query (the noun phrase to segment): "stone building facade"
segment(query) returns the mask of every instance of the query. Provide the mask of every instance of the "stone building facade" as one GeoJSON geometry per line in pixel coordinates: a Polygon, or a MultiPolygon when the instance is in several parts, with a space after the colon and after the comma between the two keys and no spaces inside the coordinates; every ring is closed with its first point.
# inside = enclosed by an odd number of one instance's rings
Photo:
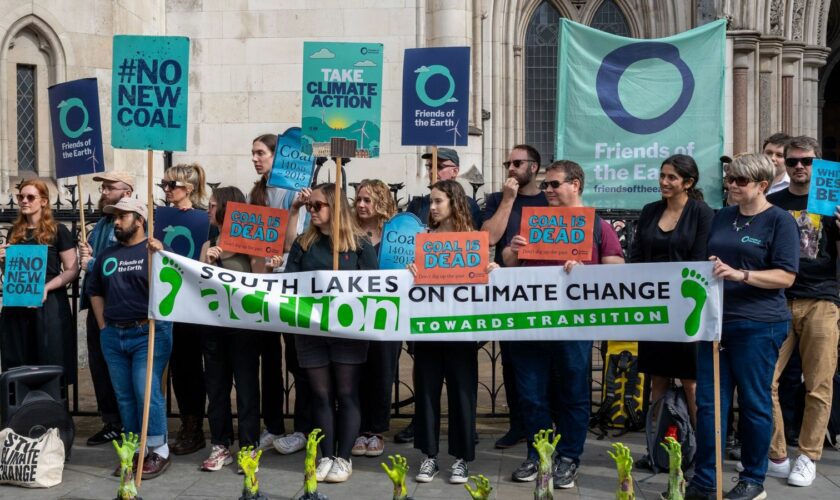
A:
{"type": "MultiPolygon", "coordinates": [[[[485,182],[484,190],[498,189],[505,175],[501,165],[510,147],[521,142],[535,143],[548,160],[553,149],[557,20],[563,16],[613,33],[642,38],[665,37],[722,17],[729,19],[726,105],[727,153],[758,150],[764,137],[776,131],[819,136],[827,145],[826,157],[835,156],[840,126],[832,119],[840,110],[840,79],[835,49],[840,45],[840,0],[228,0],[0,0],[0,204],[19,179],[33,175],[54,176],[46,87],[57,82],[92,76],[99,79],[105,143],[110,143],[111,37],[115,34],[183,35],[191,38],[188,151],[173,153],[173,163],[198,161],[207,168],[209,180],[249,188],[255,177],[249,155],[252,138],[299,124],[302,47],[305,39],[381,42],[385,45],[381,155],[378,159],[356,159],[346,169],[351,182],[370,177],[407,184],[399,196],[422,193],[428,183],[419,148],[400,146],[402,53],[408,47],[468,45],[472,50],[469,146],[462,149],[462,173],[474,166],[485,182]]],[[[145,183],[145,154],[105,147],[106,167],[134,170],[145,183]]],[[[164,155],[155,154],[156,178],[162,174],[164,155]]]]}

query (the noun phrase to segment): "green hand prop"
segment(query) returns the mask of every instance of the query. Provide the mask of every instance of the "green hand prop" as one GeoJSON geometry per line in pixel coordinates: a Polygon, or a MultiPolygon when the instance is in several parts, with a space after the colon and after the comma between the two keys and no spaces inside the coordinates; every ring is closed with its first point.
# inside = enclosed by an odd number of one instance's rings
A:
{"type": "Polygon", "coordinates": [[[122,444],[118,444],[117,440],[113,440],[112,443],[120,460],[120,485],[117,494],[118,500],[132,500],[137,498],[137,489],[134,480],[133,462],[135,453],[138,447],[140,436],[130,432],[128,436],[121,434],[122,444]]]}
{"type": "Polygon", "coordinates": [[[381,463],[381,466],[393,483],[394,489],[393,500],[407,500],[407,489],[405,484],[405,480],[409,467],[408,467],[406,458],[399,455],[388,457],[391,463],[391,468],[385,462],[381,463]]]}
{"type": "Polygon", "coordinates": [[[245,476],[243,490],[252,496],[257,496],[259,489],[259,484],[255,475],[258,468],[260,458],[262,454],[262,450],[258,450],[254,455],[254,446],[248,446],[239,450],[237,458],[239,467],[241,468],[245,476]]]}
{"type": "Polygon", "coordinates": [[[304,492],[308,494],[314,494],[317,490],[316,468],[317,468],[316,460],[318,448],[318,444],[324,439],[324,435],[318,436],[323,430],[317,428],[312,430],[308,437],[306,448],[305,467],[305,473],[304,492]]]}
{"type": "Polygon", "coordinates": [[[667,500],[683,500],[685,492],[685,483],[681,467],[682,460],[681,447],[680,443],[672,437],[668,436],[660,445],[665,449],[669,456],[669,479],[668,490],[662,497],[667,500]]]}
{"type": "Polygon", "coordinates": [[[475,482],[475,488],[472,488],[469,483],[463,485],[474,500],[488,500],[493,488],[490,484],[490,482],[484,475],[479,475],[477,476],[470,476],[469,479],[475,482]]]}
{"type": "Polygon", "coordinates": [[[553,455],[556,447],[560,440],[561,435],[554,435],[554,430],[540,430],[534,437],[533,445],[538,454],[540,459],[534,496],[535,500],[546,500],[553,499],[553,475],[552,471],[553,459],[553,455]]]}
{"type": "Polygon", "coordinates": [[[618,471],[619,488],[616,492],[616,500],[631,500],[635,499],[633,484],[633,480],[631,475],[633,464],[633,460],[629,448],[621,443],[613,443],[612,447],[615,449],[615,453],[609,451],[607,452],[613,459],[616,463],[618,471]]]}

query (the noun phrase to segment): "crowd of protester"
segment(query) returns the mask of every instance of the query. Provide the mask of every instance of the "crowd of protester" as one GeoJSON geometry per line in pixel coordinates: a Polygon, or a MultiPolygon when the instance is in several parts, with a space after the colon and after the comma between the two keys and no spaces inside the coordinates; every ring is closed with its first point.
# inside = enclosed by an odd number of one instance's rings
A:
{"type": "MultiPolygon", "coordinates": [[[[813,160],[821,155],[814,138],[775,134],[766,140],[761,153],[737,155],[725,165],[726,206],[716,212],[705,203],[698,187],[701,172],[693,157],[677,154],[662,161],[659,178],[661,199],[643,207],[625,259],[631,263],[713,261],[715,277],[725,281],[719,379],[713,377],[713,343],[640,342],[639,369],[651,378],[651,398],[656,401],[677,381],[684,389],[698,445],[686,498],[713,498],[715,486],[715,382],[721,387],[721,439],[737,434],[740,444],[739,480],[725,498],[740,499],[764,498],[764,476],[784,477],[793,486],[809,486],[814,479],[830,412],[838,342],[838,219],[806,212],[813,160]],[[806,397],[796,459],[789,459],[779,393],[779,382],[791,357],[800,358],[806,397]],[[737,433],[730,429],[735,396],[739,410],[737,433]]],[[[211,450],[201,469],[214,472],[233,462],[232,444],[288,454],[303,450],[310,430],[323,430],[316,480],[342,483],[352,475],[352,457],[382,455],[390,422],[392,389],[402,344],[250,331],[158,321],[144,479],[164,473],[174,455],[188,455],[206,447],[203,419],[208,418],[211,450]],[[161,379],[168,364],[182,422],[170,449],[161,379]],[[286,367],[295,379],[294,425],[287,434],[284,419],[283,347],[286,367]],[[230,395],[235,383],[238,423],[235,437],[230,395]]],[[[87,440],[90,446],[106,443],[125,432],[139,433],[145,379],[148,320],[147,246],[159,251],[164,245],[145,234],[146,207],[134,198],[134,176],[116,170],[99,175],[101,219],[78,248],[69,231],[52,217],[46,183],[28,180],[18,187],[19,214],[0,249],[2,263],[8,244],[40,244],[49,246],[42,308],[4,307],[0,313],[0,349],[3,369],[30,364],[63,365],[68,383],[74,383],[76,342],[66,285],[84,272],[81,308],[89,310],[86,323],[89,363],[103,428],[87,440]],[[113,259],[140,262],[142,266],[108,266],[113,259]]],[[[212,228],[198,260],[231,270],[258,273],[332,270],[334,249],[339,249],[339,270],[376,270],[384,223],[398,212],[387,185],[379,180],[362,180],[352,200],[335,197],[334,184],[320,184],[296,193],[268,185],[277,137],[268,133],[252,141],[252,161],[259,177],[247,196],[236,187],[222,185],[209,194],[201,165],[187,164],[169,167],[161,184],[168,203],[182,211],[206,211],[212,228]],[[217,239],[229,202],[245,202],[290,210],[285,255],[257,258],[222,250],[217,239]]],[[[587,265],[624,264],[625,256],[613,225],[597,217],[590,260],[526,261],[518,258],[527,241],[518,234],[524,207],[582,207],[585,176],[582,166],[562,159],[544,166],[538,150],[525,144],[513,147],[504,163],[507,175],[500,192],[487,195],[483,213],[456,180],[461,162],[455,149],[439,149],[436,181],[426,195],[414,197],[408,207],[433,232],[486,231],[496,254],[487,271],[500,267],[560,265],[568,273],[584,273],[587,265]]],[[[539,459],[529,437],[552,426],[562,437],[554,455],[554,488],[573,488],[578,477],[591,409],[591,341],[500,342],[505,389],[511,414],[509,431],[495,443],[501,449],[524,442],[524,462],[511,473],[513,481],[528,482],[536,479],[539,459]]],[[[413,443],[423,456],[415,481],[431,482],[438,473],[442,386],[447,382],[449,482],[467,483],[470,462],[475,459],[478,371],[477,342],[431,342],[409,346],[414,358],[415,418],[396,438],[413,443]]]]}

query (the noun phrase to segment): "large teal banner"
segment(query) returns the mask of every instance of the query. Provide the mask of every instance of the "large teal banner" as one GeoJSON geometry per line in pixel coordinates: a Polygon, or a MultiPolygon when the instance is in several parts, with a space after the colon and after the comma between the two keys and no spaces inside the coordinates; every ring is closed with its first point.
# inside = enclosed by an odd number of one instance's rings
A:
{"type": "Polygon", "coordinates": [[[700,186],[709,205],[722,206],[722,174],[719,159],[723,151],[724,136],[725,19],[668,38],[644,40],[616,36],[563,19],[560,26],[558,77],[556,158],[577,161],[586,171],[585,196],[588,205],[604,208],[640,209],[646,204],[659,198],[659,169],[663,160],[673,154],[687,154],[695,159],[700,170],[700,186]]]}

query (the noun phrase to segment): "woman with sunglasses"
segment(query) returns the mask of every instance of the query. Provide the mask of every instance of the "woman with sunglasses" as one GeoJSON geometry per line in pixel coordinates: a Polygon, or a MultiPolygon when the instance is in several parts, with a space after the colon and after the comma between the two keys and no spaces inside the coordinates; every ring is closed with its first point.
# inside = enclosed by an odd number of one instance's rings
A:
{"type": "MultiPolygon", "coordinates": [[[[363,365],[367,359],[368,341],[319,336],[296,335],[297,360],[307,375],[312,396],[311,409],[314,426],[323,430],[324,437],[319,446],[321,454],[316,473],[317,481],[345,482],[352,474],[351,450],[360,428],[361,418],[359,394],[359,383],[363,365]]],[[[333,270],[333,247],[339,248],[339,270],[361,270],[378,269],[376,251],[356,222],[346,197],[335,200],[335,184],[320,184],[311,190],[301,190],[292,207],[293,211],[305,204],[311,218],[311,223],[307,230],[293,242],[284,272],[333,270]],[[333,231],[333,217],[338,203],[340,210],[337,235],[333,231]]]]}
{"type": "MultiPolygon", "coordinates": [[[[661,164],[659,180],[661,200],[646,205],[640,214],[630,252],[630,262],[672,262],[705,260],[707,256],[707,241],[714,213],[712,209],[703,202],[702,192],[697,188],[699,173],[695,160],[690,156],[678,154],[665,159],[661,164]]],[[[696,404],[695,400],[697,347],[695,343],[648,342],[639,342],[638,369],[651,377],[651,400],[656,401],[665,395],[673,379],[680,379],[686,398],[692,422],[696,420],[696,404]]],[[[639,461],[639,466],[650,468],[648,456],[639,461]]]]}
{"type": "Polygon", "coordinates": [[[9,245],[47,245],[47,257],[42,305],[38,307],[21,307],[3,306],[0,312],[0,354],[2,358],[2,372],[21,365],[58,365],[64,367],[64,384],[74,384],[76,380],[76,329],[65,287],[79,275],[79,269],[73,236],[68,229],[53,218],[50,205],[48,186],[42,180],[32,179],[20,184],[17,200],[20,207],[17,218],[6,235],[6,245],[0,245],[0,268],[5,265],[6,249],[9,245]]]}
{"type": "MultiPolygon", "coordinates": [[[[177,435],[177,440],[171,448],[172,453],[179,455],[191,454],[206,446],[203,428],[206,392],[201,348],[199,341],[202,327],[186,323],[174,323],[170,364],[173,389],[181,417],[181,426],[177,435]]],[[[161,186],[170,205],[183,211],[196,210],[205,210],[206,191],[204,170],[199,164],[177,164],[166,170],[161,186]]]]}
{"type": "MultiPolygon", "coordinates": [[[[232,386],[235,380],[237,390],[236,395],[239,447],[258,446],[260,433],[259,348],[256,332],[231,328],[205,326],[201,337],[208,401],[208,417],[212,447],[210,455],[202,464],[201,469],[205,471],[217,471],[234,461],[230,449],[234,438],[230,399],[232,386]]],[[[265,271],[264,259],[225,251],[218,244],[218,236],[213,236],[201,249],[200,261],[234,271],[260,273],[265,271]]],[[[208,215],[211,224],[219,228],[223,227],[228,202],[245,203],[245,195],[237,187],[221,187],[214,190],[208,205],[208,215]]],[[[276,256],[273,264],[280,265],[281,256],[276,256]]]]}
{"type": "MultiPolygon", "coordinates": [[[[799,230],[790,214],[768,202],[765,194],[776,172],[771,160],[762,154],[747,154],[737,158],[730,164],[725,181],[735,205],[723,208],[714,216],[708,242],[708,252],[714,264],[714,277],[724,280],[724,303],[719,367],[721,438],[727,435],[727,415],[731,406],[733,391],[737,388],[740,414],[739,429],[742,438],[741,459],[743,467],[738,483],[726,498],[765,498],[763,483],[765,478],[773,423],[770,387],[780,347],[787,335],[791,317],[783,290],[793,284],[799,265],[799,230]]],[[[697,361],[697,449],[694,475],[685,497],[713,498],[715,485],[715,469],[714,374],[711,342],[700,342],[697,361]]]]}
{"type": "MultiPolygon", "coordinates": [[[[261,433],[259,449],[268,449],[274,447],[280,454],[290,454],[302,450],[306,444],[306,436],[313,427],[309,409],[310,396],[305,373],[298,364],[295,346],[295,335],[286,333],[281,336],[274,333],[260,333],[259,337],[261,364],[261,379],[262,409],[265,431],[261,433]],[[283,341],[285,345],[285,359],[287,370],[293,374],[295,382],[295,396],[293,432],[286,434],[283,412],[284,387],[283,376],[283,341]]],[[[292,204],[295,200],[295,192],[267,185],[273,165],[277,139],[276,134],[263,134],[252,140],[251,159],[259,178],[254,184],[248,196],[248,203],[291,211],[285,243],[286,251],[307,222],[305,213],[300,218],[301,206],[292,209],[292,204]]],[[[271,272],[275,269],[267,260],[264,272],[271,272]]]]}
{"type": "MultiPolygon", "coordinates": [[[[422,452],[426,457],[421,463],[414,480],[424,483],[431,482],[439,471],[438,459],[441,411],[440,400],[444,379],[447,385],[449,430],[448,435],[448,453],[456,459],[450,469],[449,483],[464,484],[469,479],[468,462],[475,460],[475,433],[478,376],[477,342],[422,341],[415,344],[414,374],[415,392],[415,432],[414,447],[422,452]]],[[[474,230],[467,197],[461,185],[456,180],[444,180],[432,185],[430,194],[429,231],[433,233],[444,232],[470,232],[474,230]]],[[[413,262],[407,267],[415,276],[418,269],[413,262]]],[[[498,268],[498,264],[492,262],[487,269],[487,273],[498,268]]]]}
{"type": "MultiPolygon", "coordinates": [[[[376,457],[384,453],[384,441],[382,433],[389,430],[393,386],[402,342],[398,341],[379,341],[370,343],[366,363],[362,366],[361,385],[361,433],[356,439],[351,452],[353,456],[363,456],[376,457]]],[[[357,187],[354,203],[356,222],[371,241],[377,254],[379,253],[384,224],[397,213],[396,204],[387,184],[380,180],[364,179],[357,187]]]]}

